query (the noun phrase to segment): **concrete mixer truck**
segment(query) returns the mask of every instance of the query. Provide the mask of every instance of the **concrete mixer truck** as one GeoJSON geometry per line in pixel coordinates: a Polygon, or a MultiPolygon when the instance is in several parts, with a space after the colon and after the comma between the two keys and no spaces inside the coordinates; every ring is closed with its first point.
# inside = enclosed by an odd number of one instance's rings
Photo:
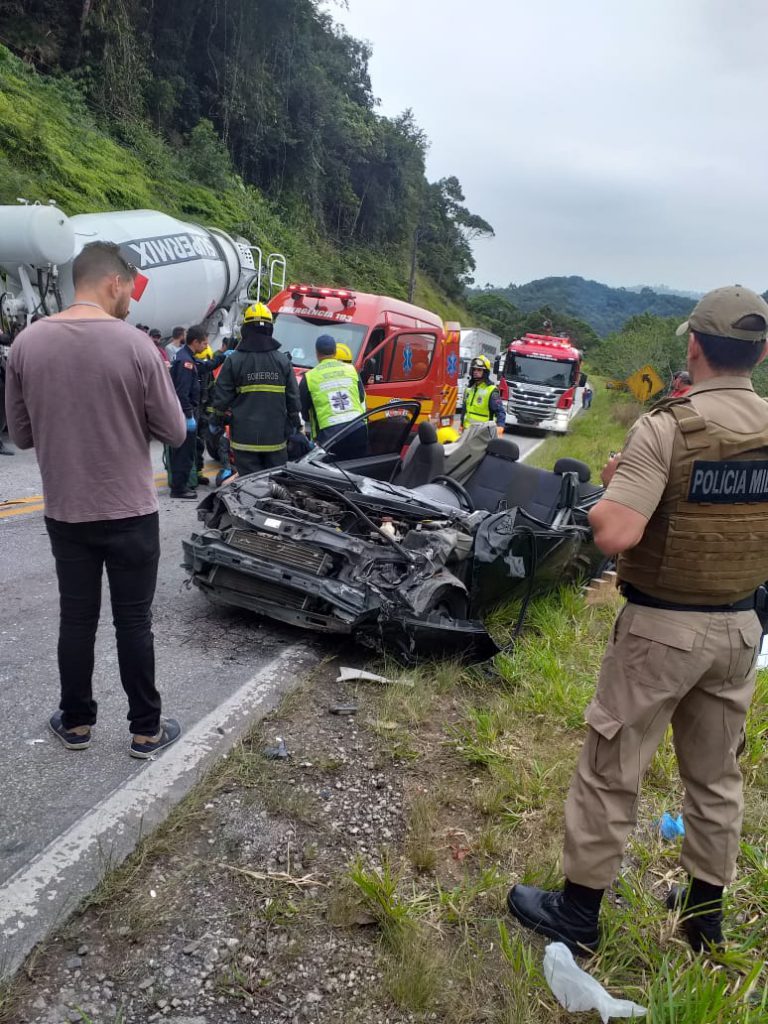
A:
{"type": "Polygon", "coordinates": [[[127,321],[156,327],[167,337],[174,326],[205,322],[214,336],[230,334],[243,308],[251,301],[268,298],[285,286],[286,258],[274,252],[265,258],[260,248],[220,230],[182,221],[161,212],[146,210],[120,211],[69,216],[54,205],[30,204],[21,200],[19,206],[0,206],[0,332],[12,337],[35,316],[49,315],[62,309],[73,300],[71,262],[87,242],[98,240],[116,242],[125,258],[139,270],[127,321]]]}

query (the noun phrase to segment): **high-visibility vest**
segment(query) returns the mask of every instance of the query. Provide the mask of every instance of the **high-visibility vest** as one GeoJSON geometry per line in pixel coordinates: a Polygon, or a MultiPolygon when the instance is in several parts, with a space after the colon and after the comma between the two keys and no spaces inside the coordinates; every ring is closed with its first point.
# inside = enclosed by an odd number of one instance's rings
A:
{"type": "Polygon", "coordinates": [[[305,378],[312,401],[313,413],[312,431],[314,437],[323,430],[349,422],[365,412],[365,405],[359,395],[359,377],[354,367],[335,359],[326,359],[306,373],[305,378]]]}
{"type": "Polygon", "coordinates": [[[490,410],[490,399],[495,389],[494,385],[487,383],[477,383],[467,390],[465,397],[465,409],[464,416],[462,421],[463,425],[476,422],[487,422],[492,418],[490,410]]]}

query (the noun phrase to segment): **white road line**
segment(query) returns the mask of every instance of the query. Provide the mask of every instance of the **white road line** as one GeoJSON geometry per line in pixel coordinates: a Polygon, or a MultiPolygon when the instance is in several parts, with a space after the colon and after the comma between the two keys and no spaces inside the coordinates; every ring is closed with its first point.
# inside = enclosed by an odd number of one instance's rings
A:
{"type": "Polygon", "coordinates": [[[78,820],[0,888],[0,976],[14,972],[28,952],[90,892],[107,871],[121,862],[134,848],[140,839],[165,819],[175,803],[186,795],[209,767],[231,749],[253,721],[264,716],[296,680],[305,666],[315,659],[309,648],[297,643],[284,650],[224,702],[192,727],[176,744],[78,820]]]}

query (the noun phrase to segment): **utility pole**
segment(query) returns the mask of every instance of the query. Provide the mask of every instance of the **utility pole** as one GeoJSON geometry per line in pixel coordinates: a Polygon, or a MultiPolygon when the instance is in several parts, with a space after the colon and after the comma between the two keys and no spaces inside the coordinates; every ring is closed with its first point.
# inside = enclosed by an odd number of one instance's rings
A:
{"type": "Polygon", "coordinates": [[[408,302],[413,302],[416,281],[417,261],[419,237],[419,229],[417,226],[414,230],[412,246],[410,276],[408,294],[408,302]]]}

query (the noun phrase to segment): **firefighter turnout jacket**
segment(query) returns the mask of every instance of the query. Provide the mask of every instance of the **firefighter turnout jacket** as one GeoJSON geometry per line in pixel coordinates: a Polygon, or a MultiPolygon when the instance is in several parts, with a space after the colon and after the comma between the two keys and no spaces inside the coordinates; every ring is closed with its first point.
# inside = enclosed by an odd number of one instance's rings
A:
{"type": "Polygon", "coordinates": [[[280,350],[278,342],[255,326],[245,323],[242,329],[242,338],[235,352],[225,360],[217,377],[212,396],[213,417],[220,420],[230,413],[231,448],[235,451],[262,453],[280,452],[286,448],[288,434],[301,429],[298,384],[290,358],[280,350]]]}
{"type": "Polygon", "coordinates": [[[188,418],[197,418],[200,396],[200,383],[194,353],[184,344],[169,368],[172,380],[184,414],[188,418]]]}
{"type": "Polygon", "coordinates": [[[495,419],[498,426],[504,426],[506,419],[505,409],[497,388],[491,383],[484,381],[473,383],[465,392],[462,416],[462,425],[466,426],[471,423],[486,422],[495,419]]]}

